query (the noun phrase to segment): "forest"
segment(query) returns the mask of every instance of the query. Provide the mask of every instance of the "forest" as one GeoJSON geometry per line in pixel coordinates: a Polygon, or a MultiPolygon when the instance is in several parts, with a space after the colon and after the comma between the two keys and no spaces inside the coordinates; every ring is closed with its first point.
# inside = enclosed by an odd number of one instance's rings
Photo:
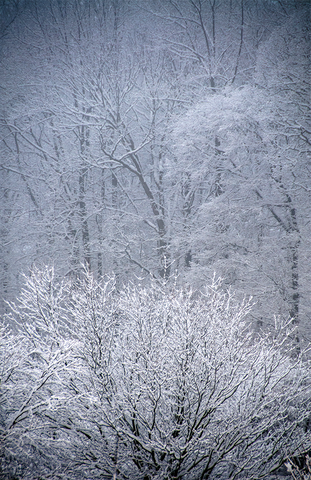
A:
{"type": "Polygon", "coordinates": [[[0,478],[7,480],[86,479],[141,480],[262,479],[281,471],[303,480],[311,474],[311,369],[310,359],[311,317],[310,4],[309,0],[0,0],[0,425],[0,478]]]}

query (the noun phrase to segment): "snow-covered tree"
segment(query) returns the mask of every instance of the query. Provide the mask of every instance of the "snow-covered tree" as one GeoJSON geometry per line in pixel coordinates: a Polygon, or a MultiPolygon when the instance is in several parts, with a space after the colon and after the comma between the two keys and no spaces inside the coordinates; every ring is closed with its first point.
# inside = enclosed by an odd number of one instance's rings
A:
{"type": "Polygon", "coordinates": [[[227,88],[221,94],[210,96],[188,111],[174,126],[174,143],[175,161],[171,167],[184,186],[180,193],[180,198],[187,213],[184,224],[185,237],[180,237],[179,252],[191,251],[191,270],[186,275],[198,281],[214,269],[218,271],[244,293],[248,292],[258,298],[257,321],[266,321],[271,311],[289,315],[294,323],[301,322],[303,334],[310,338],[308,305],[310,276],[309,268],[305,259],[310,248],[309,237],[310,172],[308,154],[310,148],[309,105],[310,85],[307,73],[309,65],[309,33],[308,12],[296,13],[265,42],[259,54],[255,86],[248,86],[238,89],[227,88]]]}
{"type": "Polygon", "coordinates": [[[55,478],[60,467],[66,468],[61,456],[66,444],[66,434],[60,441],[55,436],[48,419],[48,412],[66,408],[63,384],[66,377],[73,367],[72,347],[73,339],[68,330],[69,324],[64,313],[66,297],[65,284],[55,283],[54,269],[46,269],[42,271],[35,270],[27,280],[17,304],[11,306],[14,320],[8,327],[1,323],[0,368],[0,436],[1,440],[0,469],[1,478],[32,478],[37,474],[43,475],[47,472],[54,471],[55,478]],[[60,452],[57,446],[61,443],[60,452]]]}
{"type": "MultiPolygon", "coordinates": [[[[66,478],[100,478],[105,475],[117,478],[158,479],[258,478],[279,468],[285,460],[295,454],[307,452],[311,445],[308,424],[310,412],[310,365],[306,351],[297,353],[293,346],[291,327],[278,321],[270,331],[260,335],[249,329],[247,318],[250,307],[248,303],[238,303],[230,291],[224,292],[217,281],[200,293],[189,289],[169,288],[156,284],[148,288],[129,287],[117,292],[113,278],[99,284],[88,273],[74,285],[55,284],[52,271],[48,269],[43,272],[35,272],[28,282],[19,301],[13,308],[12,317],[20,323],[19,338],[33,348],[19,349],[20,355],[14,362],[10,377],[4,369],[2,384],[5,399],[15,398],[15,403],[3,401],[2,430],[5,439],[3,456],[7,459],[13,440],[18,447],[19,462],[34,465],[36,458],[38,471],[47,472],[50,458],[50,471],[57,479],[62,470],[66,478]],[[17,426],[16,438],[8,433],[15,418],[17,426]]],[[[2,350],[4,356],[10,363],[11,346],[16,337],[5,334],[2,350]]],[[[22,478],[31,478],[26,468],[22,478]]]]}
{"type": "MultiPolygon", "coordinates": [[[[20,271],[38,263],[54,263],[61,274],[78,274],[81,262],[87,263],[98,276],[114,271],[121,283],[137,276],[172,277],[175,270],[187,269],[195,260],[193,244],[198,238],[190,222],[193,197],[191,184],[200,173],[189,171],[189,164],[176,182],[171,163],[178,153],[169,142],[169,132],[172,124],[190,108],[208,95],[220,94],[226,86],[238,88],[251,80],[257,62],[258,84],[267,88],[259,74],[267,71],[273,85],[278,77],[273,71],[273,52],[284,60],[279,66],[279,94],[283,83],[293,92],[293,78],[286,79],[286,57],[281,52],[288,47],[289,67],[295,66],[296,50],[294,39],[286,46],[286,27],[296,39],[303,23],[297,12],[297,22],[288,19],[297,2],[290,0],[285,2],[184,0],[180,1],[83,1],[61,2],[53,0],[19,2],[9,0],[1,3],[5,21],[5,36],[1,38],[1,186],[1,297],[13,299],[19,284],[20,271]]],[[[301,41],[298,46],[300,66],[306,56],[306,42],[301,41]]],[[[285,114],[291,117],[293,112],[285,101],[285,114]]],[[[218,192],[221,188],[218,170],[215,175],[218,192]]],[[[306,71],[300,68],[302,75],[294,78],[305,79],[306,71]]]]}

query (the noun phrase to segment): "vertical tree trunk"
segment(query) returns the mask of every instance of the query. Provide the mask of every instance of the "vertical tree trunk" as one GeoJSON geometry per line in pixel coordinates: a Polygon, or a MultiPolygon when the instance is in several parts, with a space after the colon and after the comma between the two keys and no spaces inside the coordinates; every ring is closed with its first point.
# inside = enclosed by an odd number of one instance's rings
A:
{"type": "MultiPolygon", "coordinates": [[[[87,210],[85,198],[86,196],[86,189],[88,173],[88,169],[85,165],[85,158],[88,152],[89,146],[89,128],[83,125],[79,130],[80,142],[80,151],[82,163],[82,167],[80,167],[78,172],[79,178],[78,177],[79,187],[79,215],[81,224],[80,228],[81,228],[83,251],[83,261],[89,270],[91,269],[91,263],[90,240],[89,230],[87,218],[87,210]]],[[[86,122],[89,121],[89,117],[87,113],[82,115],[82,119],[86,122]]],[[[85,91],[82,87],[82,94],[85,95],[85,91]]],[[[85,111],[84,106],[83,109],[85,111]]]]}
{"type": "MultiPolygon", "coordinates": [[[[97,270],[98,278],[102,277],[103,275],[103,255],[102,251],[103,247],[103,214],[102,212],[96,215],[96,221],[98,228],[98,250],[99,248],[97,255],[97,270]]],[[[104,170],[102,170],[101,173],[101,183],[100,187],[101,199],[101,209],[103,209],[106,195],[105,181],[104,170]]]]}
{"type": "MultiPolygon", "coordinates": [[[[292,324],[297,327],[295,338],[295,342],[299,345],[299,334],[298,330],[299,320],[299,304],[300,300],[299,285],[299,257],[300,235],[297,219],[296,210],[292,203],[292,197],[287,193],[283,191],[282,192],[285,196],[285,214],[287,217],[284,221],[271,205],[268,205],[268,209],[278,224],[290,237],[288,251],[289,249],[290,277],[289,294],[287,298],[289,309],[289,314],[292,324]]],[[[277,182],[280,189],[284,191],[284,186],[279,179],[272,177],[277,182]]],[[[256,193],[259,198],[264,199],[257,189],[256,193]]]]}
{"type": "Polygon", "coordinates": [[[79,213],[81,225],[83,252],[84,261],[89,270],[91,267],[90,241],[88,224],[87,219],[87,212],[85,198],[85,191],[87,175],[87,169],[88,168],[84,167],[79,170],[79,213]]]}
{"type": "MultiPolygon", "coordinates": [[[[292,320],[293,325],[297,326],[295,341],[298,347],[299,341],[299,305],[300,301],[299,284],[299,257],[300,235],[296,214],[296,209],[290,205],[290,206],[288,208],[290,215],[291,231],[292,235],[296,237],[290,245],[289,249],[290,253],[291,269],[291,284],[290,307],[290,311],[289,313],[292,320]]],[[[287,194],[287,202],[290,204],[292,203],[291,197],[287,194]]]]}

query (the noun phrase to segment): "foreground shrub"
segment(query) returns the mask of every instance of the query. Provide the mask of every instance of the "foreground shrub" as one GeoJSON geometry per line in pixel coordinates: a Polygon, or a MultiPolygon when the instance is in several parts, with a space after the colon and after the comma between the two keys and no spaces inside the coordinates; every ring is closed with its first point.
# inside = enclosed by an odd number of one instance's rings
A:
{"type": "MultiPolygon", "coordinates": [[[[3,376],[2,385],[7,399],[11,397],[12,401],[4,402],[7,416],[2,415],[3,471],[7,468],[8,448],[13,456],[13,442],[17,444],[15,460],[23,471],[23,478],[31,478],[27,462],[43,474],[53,473],[53,478],[89,478],[148,479],[169,479],[260,478],[278,469],[285,459],[297,453],[306,452],[311,447],[310,434],[306,427],[311,405],[310,365],[304,352],[291,352],[292,333],[288,325],[276,324],[275,329],[256,337],[247,325],[248,303],[238,304],[230,292],[223,292],[217,283],[200,293],[153,285],[147,288],[130,287],[117,293],[112,279],[99,284],[88,274],[75,286],[55,284],[53,271],[48,269],[44,272],[35,272],[29,279],[12,316],[19,325],[19,338],[23,345],[18,347],[20,359],[11,376],[3,376]]],[[[4,335],[3,351],[12,351],[12,335],[4,335]]]]}

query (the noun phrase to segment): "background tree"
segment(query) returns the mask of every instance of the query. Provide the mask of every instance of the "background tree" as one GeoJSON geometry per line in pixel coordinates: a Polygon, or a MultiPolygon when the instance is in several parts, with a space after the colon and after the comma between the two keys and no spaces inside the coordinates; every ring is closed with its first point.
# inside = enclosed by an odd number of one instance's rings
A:
{"type": "Polygon", "coordinates": [[[310,89],[307,80],[306,70],[309,64],[308,53],[308,27],[295,34],[289,32],[305,21],[296,13],[276,36],[269,39],[266,50],[275,52],[270,43],[284,38],[279,56],[274,55],[273,64],[264,56],[259,60],[258,71],[265,73],[261,63],[265,58],[267,69],[289,71],[286,87],[289,91],[284,94],[281,87],[286,81],[280,76],[279,84],[271,73],[269,77],[275,86],[238,89],[226,89],[224,93],[210,97],[197,106],[177,123],[174,133],[176,159],[172,166],[181,179],[187,175],[187,195],[191,200],[188,237],[179,248],[186,243],[192,254],[192,271],[186,273],[190,282],[197,281],[216,268],[232,284],[239,285],[244,294],[247,290],[259,300],[257,322],[270,317],[263,303],[274,306],[275,312],[289,316],[295,324],[301,319],[303,335],[309,335],[307,307],[309,270],[299,260],[309,248],[307,229],[309,224],[308,206],[310,202],[308,187],[309,177],[308,157],[309,143],[308,115],[309,105],[308,98],[310,89]],[[293,50],[299,52],[296,63],[288,65],[294,57],[293,50]],[[299,316],[300,303],[302,308],[299,316]]]}
{"type": "MultiPolygon", "coordinates": [[[[113,269],[119,274],[124,274],[124,260],[149,273],[152,269],[161,276],[168,276],[167,230],[164,208],[164,196],[161,175],[164,150],[165,125],[178,98],[173,91],[177,89],[173,71],[169,67],[169,57],[159,50],[152,57],[159,68],[157,74],[147,51],[150,46],[138,44],[136,35],[122,25],[124,17],[123,6],[114,5],[108,12],[97,12],[95,6],[82,5],[63,8],[52,4],[35,8],[31,13],[32,32],[43,51],[37,52],[37,63],[46,65],[40,79],[40,96],[32,113],[27,117],[11,112],[4,122],[4,148],[12,159],[18,154],[24,170],[30,199],[41,212],[38,220],[45,243],[56,246],[55,254],[40,243],[41,255],[36,251],[36,257],[43,259],[45,250],[48,257],[56,259],[58,250],[64,253],[58,262],[68,271],[78,270],[80,261],[87,262],[91,268],[100,272],[113,269]],[[28,149],[33,150],[42,184],[31,182],[34,166],[26,163],[25,156],[28,149]],[[47,198],[39,209],[40,200],[50,192],[52,199],[47,198]],[[154,265],[144,265],[144,258],[149,258],[154,265]],[[53,185],[44,185],[47,178],[52,178],[53,185]],[[51,222],[47,232],[47,217],[51,222]],[[131,39],[135,48],[128,47],[131,39]]],[[[8,164],[5,171],[13,169],[8,164]]]]}
{"type": "Polygon", "coordinates": [[[309,251],[307,209],[309,198],[306,153],[308,146],[307,107],[308,25],[295,2],[197,2],[162,2],[151,6],[143,2],[73,2],[67,4],[51,1],[26,3],[2,41],[2,170],[2,297],[13,298],[18,290],[20,271],[37,263],[54,264],[61,275],[78,276],[83,262],[99,277],[114,270],[120,283],[139,278],[148,281],[151,277],[168,281],[177,275],[191,282],[203,282],[216,269],[239,288],[264,298],[255,315],[255,321],[271,321],[271,312],[286,312],[306,325],[308,317],[307,289],[309,272],[305,266],[309,251]],[[192,112],[201,115],[200,104],[207,99],[208,135],[198,124],[192,112]],[[265,192],[249,186],[253,182],[265,186],[265,192]],[[234,212],[228,213],[225,206],[229,198],[234,212]],[[263,102],[260,119],[256,102],[263,102]],[[246,201],[231,201],[236,194],[246,201]],[[208,205],[218,207],[207,214],[208,205]],[[257,135],[266,134],[262,143],[257,135]],[[269,72],[269,82],[264,77],[264,72],[269,72]],[[194,138],[187,142],[190,130],[194,138]],[[229,125],[224,110],[233,123],[229,125]],[[208,233],[205,222],[211,222],[208,233]]]}
{"type": "MultiPolygon", "coordinates": [[[[303,251],[308,248],[308,240],[301,237],[299,228],[307,229],[309,214],[303,207],[309,204],[308,191],[302,187],[307,180],[307,168],[306,146],[295,144],[293,149],[283,142],[285,116],[278,111],[278,105],[283,106],[279,98],[267,96],[260,91],[254,89],[235,92],[227,92],[227,96],[218,96],[199,106],[179,123],[176,133],[177,138],[183,137],[185,142],[178,144],[180,176],[189,171],[189,191],[193,198],[188,241],[184,240],[192,249],[192,268],[185,273],[192,282],[211,274],[211,270],[217,268],[231,284],[240,285],[241,291],[254,295],[269,304],[268,296],[273,295],[270,300],[279,311],[298,322],[300,291],[302,297],[307,298],[307,293],[304,289],[309,270],[298,264],[300,243],[303,251]],[[213,141],[215,134],[219,140],[219,145],[216,149],[213,141]],[[298,282],[299,272],[303,280],[298,282]],[[295,206],[300,204],[301,212],[295,206]],[[300,166],[296,168],[299,157],[300,166]],[[276,295],[279,300],[277,308],[276,295]]],[[[269,313],[259,304],[259,316],[269,318],[269,313]]],[[[306,317],[303,317],[304,328],[308,326],[306,317]]],[[[294,141],[294,132],[290,138],[294,141]]]]}

